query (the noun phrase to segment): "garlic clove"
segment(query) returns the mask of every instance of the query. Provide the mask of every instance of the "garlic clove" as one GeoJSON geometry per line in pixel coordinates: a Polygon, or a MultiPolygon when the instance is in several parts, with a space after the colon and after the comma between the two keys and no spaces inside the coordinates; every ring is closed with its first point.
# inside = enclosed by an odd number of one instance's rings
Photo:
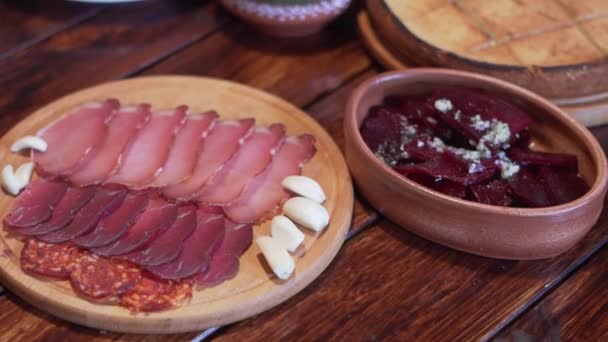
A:
{"type": "Polygon", "coordinates": [[[24,136],[13,143],[11,147],[11,152],[15,153],[20,151],[24,149],[33,149],[41,152],[45,152],[48,146],[46,142],[39,137],[35,136],[24,136]]]}
{"type": "Polygon", "coordinates": [[[325,201],[326,197],[320,184],[310,177],[295,175],[286,177],[282,182],[282,186],[294,193],[301,196],[306,197],[310,199],[319,203],[323,203],[325,201]]]}
{"type": "Polygon", "coordinates": [[[329,222],[329,214],[326,208],[313,200],[303,197],[293,197],[285,202],[283,206],[283,213],[296,223],[310,229],[318,232],[325,228],[329,222]]]}
{"type": "Polygon", "coordinates": [[[295,225],[291,220],[284,216],[280,215],[273,218],[271,224],[271,235],[273,239],[277,241],[285,248],[290,252],[294,252],[297,248],[304,240],[304,235],[295,225]]]}
{"type": "Polygon", "coordinates": [[[13,195],[17,195],[23,187],[20,181],[16,176],[14,172],[13,166],[9,164],[5,166],[2,170],[1,177],[1,183],[3,188],[8,192],[13,195]]]}
{"type": "Polygon", "coordinates": [[[256,239],[256,243],[261,251],[272,270],[278,278],[285,280],[292,274],[295,268],[295,262],[284,247],[276,240],[268,236],[262,236],[256,239]]]}
{"type": "Polygon", "coordinates": [[[19,166],[15,172],[15,175],[21,184],[21,187],[25,187],[29,183],[33,173],[34,169],[34,163],[32,162],[28,162],[19,166]]]}

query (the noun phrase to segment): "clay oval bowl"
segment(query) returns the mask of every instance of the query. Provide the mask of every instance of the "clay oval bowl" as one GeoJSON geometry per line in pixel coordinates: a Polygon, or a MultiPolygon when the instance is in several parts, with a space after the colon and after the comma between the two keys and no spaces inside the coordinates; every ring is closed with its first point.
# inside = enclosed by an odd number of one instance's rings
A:
{"type": "Polygon", "coordinates": [[[443,69],[422,68],[381,74],[359,85],[348,100],[344,121],[346,158],[355,181],[365,198],[385,216],[407,230],[435,242],[466,252],[495,258],[520,260],[548,258],[564,253],[582,239],[598,219],[602,209],[607,187],[607,161],[602,149],[590,132],[549,101],[531,92],[510,83],[493,78],[468,72],[443,69]],[[534,119],[530,129],[535,149],[553,152],[573,153],[578,157],[580,174],[591,187],[590,191],[580,198],[562,205],[542,208],[508,208],[481,204],[455,198],[424,187],[397,173],[377,158],[365,144],[359,132],[359,128],[371,106],[379,104],[385,96],[396,94],[423,94],[428,93],[439,85],[452,85],[485,89],[514,103],[526,110],[534,119]]]}

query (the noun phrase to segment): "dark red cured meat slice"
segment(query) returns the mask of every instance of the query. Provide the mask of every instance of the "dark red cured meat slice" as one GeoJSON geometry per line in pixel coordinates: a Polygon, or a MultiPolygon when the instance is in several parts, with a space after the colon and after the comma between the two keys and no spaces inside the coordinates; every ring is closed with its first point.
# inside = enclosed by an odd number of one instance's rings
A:
{"type": "Polygon", "coordinates": [[[248,180],[252,178],[264,169],[270,162],[273,155],[284,137],[285,129],[282,124],[273,124],[269,128],[263,127],[256,127],[253,132],[245,141],[243,145],[235,154],[206,184],[199,193],[198,198],[199,203],[225,204],[233,200],[242,192],[248,180]]]}
{"type": "Polygon", "coordinates": [[[70,275],[70,284],[76,293],[88,299],[96,301],[106,301],[117,300],[122,294],[135,287],[141,278],[141,269],[136,265],[126,261],[116,259],[102,258],[90,254],[79,259],[73,266],[70,275]]]}
{"type": "Polygon", "coordinates": [[[315,141],[314,137],[310,135],[303,135],[296,137],[288,137],[270,163],[263,171],[250,180],[241,194],[235,201],[223,207],[226,215],[232,220],[239,223],[250,223],[263,218],[282,204],[290,195],[281,185],[282,180],[287,176],[300,174],[302,165],[314,155],[315,151],[314,145],[315,141]]]}
{"type": "Polygon", "coordinates": [[[68,241],[75,238],[88,233],[96,227],[100,220],[112,213],[120,206],[126,194],[126,190],[121,187],[98,187],[92,199],[85,204],[76,214],[68,225],[57,230],[41,235],[36,236],[42,241],[55,243],[68,241]]]}
{"type": "Polygon", "coordinates": [[[80,185],[95,184],[103,182],[117,167],[121,153],[129,141],[135,136],[137,132],[145,123],[148,119],[150,114],[150,105],[140,105],[136,106],[121,107],[112,117],[108,125],[108,132],[106,138],[93,158],[68,177],[72,183],[80,185]]]}
{"type": "Polygon", "coordinates": [[[509,187],[505,181],[499,180],[494,180],[486,184],[480,184],[472,185],[470,188],[477,202],[485,204],[503,206],[507,207],[511,205],[513,199],[509,192],[509,187]]]}
{"type": "Polygon", "coordinates": [[[8,227],[21,228],[33,226],[49,219],[55,206],[61,199],[67,190],[67,186],[64,182],[40,179],[32,182],[25,189],[17,198],[9,214],[5,217],[4,222],[8,227]]]}
{"type": "Polygon", "coordinates": [[[199,210],[196,212],[197,226],[195,230],[184,243],[183,248],[178,258],[168,263],[156,266],[146,267],[149,271],[163,279],[180,279],[189,277],[205,269],[208,265],[211,256],[214,251],[219,245],[224,236],[225,231],[224,226],[224,216],[199,210]]]}
{"type": "Polygon", "coordinates": [[[108,100],[102,103],[90,103],[84,104],[68,113],[60,119],[52,123],[38,133],[41,138],[47,142],[48,146],[45,152],[33,151],[33,159],[40,174],[53,176],[66,175],[77,170],[79,166],[84,164],[94,156],[106,137],[107,131],[106,121],[119,105],[117,100],[108,100]]]}
{"type": "Polygon", "coordinates": [[[193,172],[189,178],[182,182],[168,186],[163,188],[163,194],[169,198],[185,200],[189,200],[195,197],[202,187],[221,167],[228,160],[229,160],[240,147],[244,139],[250,133],[255,122],[255,119],[243,119],[236,121],[221,121],[216,123],[210,133],[204,140],[199,154],[197,158],[197,163],[193,172]]]}
{"type": "Polygon", "coordinates": [[[57,244],[45,243],[34,238],[30,238],[26,240],[20,256],[20,263],[21,267],[25,272],[42,276],[65,280],[69,278],[73,263],[79,259],[83,252],[76,246],[69,243],[57,244]]]}
{"type": "Polygon", "coordinates": [[[100,255],[113,256],[129,253],[144,245],[151,239],[155,237],[157,232],[162,231],[170,227],[177,217],[177,207],[173,204],[167,202],[161,198],[150,198],[148,205],[135,224],[128,230],[126,234],[116,241],[104,246],[93,248],[93,252],[100,255]]]}
{"type": "Polygon", "coordinates": [[[518,164],[523,165],[548,166],[553,167],[564,168],[576,171],[578,163],[577,157],[575,155],[556,153],[540,152],[520,149],[518,148],[513,148],[509,150],[509,155],[510,159],[518,164]]]}
{"type": "Polygon", "coordinates": [[[136,193],[127,194],[120,207],[115,211],[100,222],[94,230],[86,234],[72,240],[72,242],[83,247],[91,248],[104,246],[114,242],[122,237],[135,223],[148,205],[149,199],[147,193],[136,193]]]}
{"type": "Polygon", "coordinates": [[[517,133],[527,128],[532,122],[531,118],[524,112],[516,106],[509,103],[495,96],[492,96],[479,89],[473,90],[460,87],[441,87],[434,92],[430,99],[432,105],[437,99],[447,99],[452,102],[453,108],[445,113],[437,111],[439,118],[467,138],[472,139],[477,142],[479,138],[485,134],[487,130],[477,130],[470,125],[470,120],[473,116],[478,115],[484,120],[489,121],[495,119],[505,123],[509,126],[512,139],[514,139],[517,133]],[[455,112],[460,111],[460,120],[455,119],[455,112]]]}
{"type": "Polygon", "coordinates": [[[127,259],[140,265],[149,266],[153,266],[163,264],[171,261],[177,258],[182,250],[184,241],[190,236],[196,227],[196,207],[192,206],[183,206],[178,208],[178,215],[173,225],[147,244],[136,251],[122,256],[127,259]]]}
{"type": "Polygon", "coordinates": [[[213,254],[208,268],[204,271],[196,275],[193,279],[196,284],[201,287],[210,287],[218,285],[225,281],[233,278],[238,273],[239,265],[239,258],[252,243],[253,235],[252,225],[248,224],[237,224],[225,218],[225,235],[220,246],[213,254]]]}
{"type": "Polygon", "coordinates": [[[546,207],[552,205],[552,202],[540,177],[533,173],[525,169],[520,169],[518,173],[513,176],[508,178],[507,182],[514,196],[524,204],[531,207],[546,207]]]}
{"type": "Polygon", "coordinates": [[[174,141],[175,135],[183,123],[187,107],[182,106],[170,112],[160,112],[152,114],[146,125],[140,129],[135,137],[131,140],[122,153],[120,160],[120,164],[115,173],[106,180],[107,183],[116,183],[126,185],[131,187],[136,186],[142,186],[152,181],[167,160],[169,153],[174,141]]]}
{"type": "Polygon", "coordinates": [[[215,111],[197,115],[188,115],[187,120],[177,134],[167,160],[158,176],[147,186],[154,187],[163,187],[171,184],[175,184],[185,180],[191,175],[196,165],[198,154],[204,138],[217,120],[218,115],[215,111]]]}
{"type": "Polygon", "coordinates": [[[44,222],[37,225],[17,230],[19,233],[27,235],[39,235],[48,233],[64,227],[71,221],[76,212],[80,210],[83,206],[91,200],[96,191],[96,186],[83,187],[85,188],[69,187],[64,195],[54,208],[51,218],[44,222]]]}
{"type": "Polygon", "coordinates": [[[134,312],[153,312],[165,310],[179,306],[189,300],[192,296],[192,284],[185,282],[177,282],[158,279],[144,272],[140,281],[130,290],[121,296],[120,301],[121,306],[125,307],[134,312]]]}
{"type": "Polygon", "coordinates": [[[577,175],[576,170],[567,170],[550,167],[539,167],[539,176],[544,180],[545,188],[553,204],[556,205],[566,203],[574,200],[584,195],[589,189],[589,187],[583,179],[577,175]]]}

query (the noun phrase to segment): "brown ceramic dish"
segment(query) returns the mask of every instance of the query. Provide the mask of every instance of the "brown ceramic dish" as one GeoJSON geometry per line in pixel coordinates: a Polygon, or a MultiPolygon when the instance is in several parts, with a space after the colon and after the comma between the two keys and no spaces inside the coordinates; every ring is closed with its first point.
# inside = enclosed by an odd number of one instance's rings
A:
{"type": "Polygon", "coordinates": [[[490,77],[461,71],[422,68],[381,74],[361,84],[349,98],[345,115],[346,158],[355,180],[365,198],[384,215],[404,228],[423,237],[459,250],[490,257],[519,260],[548,258],[564,253],[582,239],[598,219],[604,203],[608,178],[606,157],[599,144],[588,131],[556,106],[539,96],[515,85],[490,77]],[[534,118],[530,128],[534,150],[575,154],[578,158],[580,174],[591,187],[590,191],[577,200],[562,205],[536,209],[498,207],[460,200],[426,188],[402,176],[383,163],[368,149],[358,130],[372,105],[379,104],[386,95],[403,94],[423,94],[431,92],[437,85],[452,85],[485,89],[521,106],[534,118]]]}
{"type": "Polygon", "coordinates": [[[242,18],[260,31],[272,36],[281,37],[297,37],[304,36],[315,33],[323,29],[328,23],[346,10],[350,3],[350,0],[336,0],[326,1],[319,3],[302,4],[296,5],[266,4],[260,0],[221,0],[222,5],[233,14],[242,18]]]}

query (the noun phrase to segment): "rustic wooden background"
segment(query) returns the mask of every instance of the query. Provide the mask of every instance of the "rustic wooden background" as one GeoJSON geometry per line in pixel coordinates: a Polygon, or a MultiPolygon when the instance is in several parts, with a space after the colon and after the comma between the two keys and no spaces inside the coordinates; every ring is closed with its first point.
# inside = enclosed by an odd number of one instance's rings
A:
{"type": "MultiPolygon", "coordinates": [[[[0,341],[125,341],[244,340],[311,339],[360,340],[496,340],[501,341],[556,340],[607,341],[608,334],[608,212],[604,213],[597,225],[578,246],[562,256],[550,260],[520,262],[489,259],[457,252],[419,238],[396,226],[379,215],[358,196],[353,225],[344,247],[326,271],[304,291],[274,309],[242,322],[201,332],[167,336],[139,336],[96,331],[50,317],[5,290],[0,297],[0,341]]],[[[343,143],[342,116],[346,99],[356,85],[383,70],[367,55],[358,39],[354,21],[355,7],[320,34],[300,39],[278,40],[256,33],[243,22],[229,15],[213,1],[159,1],[107,6],[79,4],[56,0],[0,0],[0,131],[4,132],[35,109],[65,94],[104,81],[150,74],[183,74],[219,77],[254,86],[282,97],[307,111],[327,129],[339,144],[343,143]]],[[[592,130],[604,147],[608,149],[608,126],[592,130]]]]}

